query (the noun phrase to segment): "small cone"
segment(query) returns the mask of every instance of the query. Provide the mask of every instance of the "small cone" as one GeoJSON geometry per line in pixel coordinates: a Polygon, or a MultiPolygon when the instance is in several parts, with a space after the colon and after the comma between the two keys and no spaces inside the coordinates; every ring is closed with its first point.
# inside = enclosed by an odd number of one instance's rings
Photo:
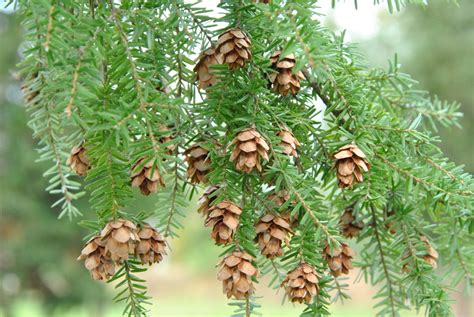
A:
{"type": "Polygon", "coordinates": [[[261,254],[270,259],[283,255],[282,243],[284,242],[288,245],[288,235],[292,232],[290,222],[290,217],[287,215],[281,215],[267,214],[261,217],[256,226],[256,238],[261,254]]]}
{"type": "Polygon", "coordinates": [[[260,134],[255,128],[248,128],[238,132],[232,143],[235,147],[230,157],[230,161],[235,161],[235,166],[238,171],[242,171],[246,173],[251,173],[255,168],[261,172],[262,170],[261,160],[269,161],[268,152],[269,146],[260,134]]]}
{"type": "Polygon", "coordinates": [[[293,270],[289,272],[285,279],[282,283],[281,286],[285,288],[287,294],[291,302],[306,303],[311,303],[313,298],[319,291],[319,276],[314,268],[308,264],[302,262],[298,267],[293,270]]]}
{"type": "Polygon", "coordinates": [[[229,298],[233,297],[236,299],[241,300],[246,298],[253,293],[254,289],[252,278],[257,276],[258,270],[252,263],[253,259],[248,253],[239,251],[234,251],[225,257],[219,264],[221,266],[217,277],[219,281],[222,281],[223,285],[223,291],[227,296],[229,298]]]}
{"type": "Polygon", "coordinates": [[[218,39],[216,50],[218,54],[222,55],[223,63],[227,64],[229,65],[229,69],[234,70],[243,67],[245,64],[252,56],[250,48],[251,44],[250,40],[240,29],[236,28],[232,28],[221,34],[218,39]]]}
{"type": "Polygon", "coordinates": [[[115,273],[115,264],[107,254],[105,249],[105,245],[102,241],[102,238],[99,236],[94,236],[87,242],[81,252],[81,254],[76,260],[85,260],[85,266],[89,271],[93,280],[107,280],[111,278],[115,273]]]}
{"type": "Polygon", "coordinates": [[[87,174],[87,170],[90,168],[89,161],[88,157],[87,157],[85,148],[81,143],[80,145],[73,147],[68,158],[66,162],[75,173],[80,176],[84,176],[87,174]]]}
{"type": "Polygon", "coordinates": [[[212,227],[212,231],[211,236],[214,241],[219,245],[224,245],[228,244],[233,241],[233,237],[236,230],[239,225],[240,221],[240,215],[242,211],[238,206],[233,203],[229,201],[223,201],[209,208],[209,213],[206,219],[205,224],[206,227],[212,227]]]}
{"type": "MultiPolygon", "coordinates": [[[[159,127],[159,131],[160,131],[162,135],[159,139],[160,144],[162,144],[170,142],[174,139],[170,131],[166,126],[163,125],[159,127]]],[[[171,155],[173,155],[176,145],[174,144],[169,144],[167,145],[166,146],[166,154],[171,155]]]]}
{"type": "Polygon", "coordinates": [[[215,192],[222,187],[220,186],[222,185],[212,185],[207,187],[202,196],[200,197],[199,202],[198,213],[207,218],[209,214],[211,208],[216,198],[215,192]]]}
{"type": "Polygon", "coordinates": [[[284,128],[277,133],[277,136],[281,138],[281,142],[279,144],[283,149],[283,153],[289,156],[299,157],[298,156],[297,151],[297,149],[300,145],[299,141],[295,138],[293,134],[288,128],[284,128]]]}
{"type": "Polygon", "coordinates": [[[203,183],[207,181],[206,175],[209,171],[211,163],[209,155],[209,151],[203,147],[199,144],[195,144],[186,150],[184,153],[186,156],[185,160],[188,164],[187,173],[188,177],[192,183],[196,184],[199,183],[203,183]]]}
{"type": "Polygon", "coordinates": [[[154,159],[144,157],[140,159],[136,162],[132,168],[131,181],[132,187],[139,187],[142,194],[146,195],[157,192],[158,188],[165,186],[164,181],[157,167],[154,163],[154,159]]]}
{"type": "MultiPolygon", "coordinates": [[[[439,256],[438,252],[433,248],[428,239],[426,236],[420,236],[420,240],[425,244],[426,252],[425,254],[421,256],[422,259],[434,269],[438,268],[437,267],[437,260],[439,256]]],[[[403,266],[402,271],[405,273],[409,273],[412,269],[412,262],[407,261],[403,266]]],[[[402,261],[406,261],[411,255],[408,249],[404,252],[402,259],[402,261]]]]}
{"type": "Polygon", "coordinates": [[[273,90],[283,96],[286,96],[290,93],[295,95],[299,92],[300,88],[300,81],[305,78],[303,74],[300,70],[295,74],[292,73],[293,67],[295,66],[296,62],[294,54],[290,54],[281,59],[280,53],[282,52],[278,50],[270,56],[271,66],[274,71],[269,76],[270,81],[272,85],[273,90]]]}
{"type": "Polygon", "coordinates": [[[331,250],[327,243],[323,251],[323,257],[327,262],[331,272],[336,278],[342,274],[348,274],[349,270],[353,268],[352,263],[352,259],[355,253],[346,243],[341,243],[341,247],[331,250]]]}
{"type": "MultiPolygon", "coordinates": [[[[287,190],[283,189],[275,193],[276,192],[274,192],[267,197],[269,198],[267,198],[269,202],[267,206],[269,208],[272,210],[278,211],[282,214],[290,214],[290,212],[293,208],[293,203],[289,204],[288,208],[285,208],[285,210],[280,210],[280,207],[288,201],[291,197],[287,190]]],[[[291,228],[295,229],[298,225],[298,220],[300,216],[299,214],[296,214],[292,216],[291,215],[290,220],[291,228]]]]}
{"type": "Polygon", "coordinates": [[[140,239],[137,233],[137,227],[131,221],[123,219],[108,222],[101,232],[100,236],[101,238],[101,243],[105,246],[105,250],[110,257],[112,261],[117,262],[128,260],[130,254],[134,254],[136,245],[140,240],[140,239]]]}
{"type": "Polygon", "coordinates": [[[210,68],[211,65],[222,64],[223,62],[223,54],[218,53],[215,49],[211,48],[202,52],[198,58],[198,62],[194,68],[194,72],[196,73],[196,78],[199,84],[198,85],[200,89],[206,89],[211,86],[215,85],[218,81],[217,74],[214,74],[210,68]]]}
{"type": "Polygon", "coordinates": [[[341,217],[339,222],[341,230],[341,233],[344,237],[349,238],[353,238],[359,236],[360,232],[363,228],[363,224],[361,222],[357,222],[355,217],[353,214],[353,209],[351,206],[350,208],[346,208],[342,216],[341,217]]]}
{"type": "Polygon", "coordinates": [[[361,182],[363,181],[363,177],[362,173],[370,171],[370,165],[366,159],[365,155],[357,146],[353,144],[349,144],[340,148],[334,155],[333,158],[336,160],[335,165],[338,180],[339,184],[339,187],[343,188],[352,187],[354,183],[361,182]]]}
{"type": "Polygon", "coordinates": [[[135,247],[135,254],[138,255],[143,265],[144,264],[148,264],[159,263],[163,258],[166,254],[165,249],[166,245],[165,241],[158,231],[150,225],[145,223],[139,227],[137,234],[140,240],[135,247]]]}

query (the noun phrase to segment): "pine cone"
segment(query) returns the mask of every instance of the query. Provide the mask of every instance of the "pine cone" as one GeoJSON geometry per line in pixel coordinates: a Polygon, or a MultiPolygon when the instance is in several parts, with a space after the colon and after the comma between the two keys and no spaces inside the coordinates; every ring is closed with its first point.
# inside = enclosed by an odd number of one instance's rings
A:
{"type": "Polygon", "coordinates": [[[159,263],[163,258],[166,254],[165,248],[166,244],[164,239],[155,228],[145,222],[144,224],[140,226],[137,233],[140,240],[137,244],[135,248],[135,254],[139,256],[141,260],[142,264],[148,264],[159,263]]]}
{"type": "Polygon", "coordinates": [[[75,173],[80,176],[84,176],[87,174],[87,170],[90,168],[89,164],[89,160],[86,154],[86,150],[81,143],[80,145],[73,147],[68,158],[66,162],[75,173]]]}
{"type": "Polygon", "coordinates": [[[252,55],[250,49],[251,41],[240,29],[236,28],[232,28],[221,34],[218,39],[216,51],[222,55],[223,61],[224,63],[228,64],[230,69],[233,70],[243,67],[247,61],[251,58],[252,55]]]}
{"type": "MultiPolygon", "coordinates": [[[[159,127],[159,131],[160,131],[162,135],[159,139],[158,141],[162,144],[170,142],[174,139],[169,129],[164,125],[163,125],[159,127]]],[[[170,144],[166,145],[166,154],[170,155],[170,156],[174,154],[174,149],[175,151],[176,145],[174,144],[170,144]]]]}
{"type": "Polygon", "coordinates": [[[283,153],[289,156],[292,156],[297,157],[298,155],[297,153],[297,149],[300,145],[299,141],[295,138],[293,134],[288,128],[285,128],[281,130],[276,134],[281,138],[282,141],[278,144],[283,148],[283,153]]]}
{"type": "Polygon", "coordinates": [[[199,89],[206,89],[211,86],[215,85],[218,81],[217,74],[213,74],[212,70],[209,67],[212,65],[223,64],[223,58],[222,54],[216,52],[216,50],[212,48],[202,51],[198,58],[198,62],[194,68],[194,72],[196,73],[196,77],[199,83],[199,89]]]}
{"type": "MultiPolygon", "coordinates": [[[[433,269],[437,269],[437,260],[439,255],[437,251],[432,247],[427,237],[425,236],[420,236],[420,240],[425,244],[426,252],[422,257],[423,261],[430,265],[433,269]]],[[[411,267],[413,263],[408,261],[404,264],[402,269],[404,273],[409,273],[412,269],[411,267]]],[[[404,253],[402,258],[402,262],[405,262],[411,255],[410,251],[407,249],[404,253]]]]}
{"type": "Polygon", "coordinates": [[[85,265],[86,269],[90,271],[91,277],[95,280],[107,280],[112,277],[115,273],[115,267],[114,263],[111,259],[107,254],[104,243],[102,242],[102,238],[99,236],[94,236],[87,242],[81,252],[81,254],[76,260],[85,260],[85,265]]]}
{"type": "Polygon", "coordinates": [[[363,228],[363,224],[361,222],[357,222],[354,215],[353,214],[353,208],[349,207],[351,208],[346,208],[343,214],[340,219],[339,223],[341,227],[341,234],[345,237],[347,238],[351,238],[359,236],[360,232],[363,228]]]}
{"type": "Polygon", "coordinates": [[[247,253],[239,251],[234,251],[220,262],[221,268],[217,276],[218,280],[223,281],[223,291],[227,296],[229,298],[233,296],[234,298],[239,300],[244,299],[253,293],[254,288],[252,281],[252,277],[256,277],[258,271],[254,265],[252,264],[253,258],[247,253]]]}
{"type": "Polygon", "coordinates": [[[272,259],[277,256],[283,255],[282,242],[288,243],[288,234],[292,232],[290,225],[290,217],[287,215],[281,215],[267,214],[261,217],[256,226],[256,240],[262,255],[266,256],[267,258],[272,259]]]}
{"type": "Polygon", "coordinates": [[[290,272],[288,274],[285,279],[281,284],[285,289],[291,302],[295,302],[304,303],[302,302],[310,303],[315,295],[319,292],[319,276],[314,268],[308,264],[302,262],[299,266],[290,272]]]}
{"type": "Polygon", "coordinates": [[[268,161],[269,159],[267,151],[269,150],[269,146],[259,133],[255,128],[247,128],[238,133],[232,142],[235,146],[229,161],[235,161],[235,165],[237,170],[247,173],[251,173],[254,169],[256,167],[258,171],[262,172],[261,159],[268,161]]]}
{"type": "Polygon", "coordinates": [[[128,260],[130,254],[134,253],[136,244],[138,243],[140,239],[137,233],[137,227],[131,221],[123,219],[108,222],[101,232],[101,242],[105,245],[105,249],[107,253],[114,262],[120,262],[123,260],[128,260]]]}
{"type": "Polygon", "coordinates": [[[188,177],[192,183],[203,183],[207,181],[206,175],[209,171],[211,162],[210,163],[209,151],[203,147],[199,144],[195,144],[186,150],[184,153],[186,156],[185,160],[188,164],[187,173],[188,177]]]}
{"type": "Polygon", "coordinates": [[[223,201],[209,208],[209,214],[205,222],[205,227],[212,227],[211,237],[215,240],[216,244],[221,245],[225,245],[233,241],[233,236],[239,224],[240,220],[240,215],[242,211],[238,206],[233,203],[229,201],[223,201]]]}
{"type": "Polygon", "coordinates": [[[158,188],[165,186],[164,180],[160,174],[158,168],[154,163],[154,159],[145,157],[140,159],[136,162],[132,168],[132,173],[131,177],[132,181],[132,187],[139,187],[142,194],[147,195],[157,192],[158,188]]]}
{"type": "Polygon", "coordinates": [[[208,217],[210,210],[211,207],[216,198],[215,192],[223,186],[219,185],[212,185],[207,187],[202,196],[200,197],[199,202],[198,212],[206,218],[208,217]]]}
{"type": "Polygon", "coordinates": [[[428,239],[426,236],[422,236],[421,235],[420,240],[424,242],[426,246],[426,253],[423,257],[423,260],[427,263],[431,265],[433,269],[437,269],[437,260],[439,256],[438,252],[433,248],[428,239]]]}
{"type": "Polygon", "coordinates": [[[290,54],[285,57],[281,59],[281,51],[278,50],[270,56],[271,66],[275,71],[270,74],[269,78],[272,84],[273,90],[284,96],[288,95],[290,93],[295,95],[299,92],[300,88],[300,80],[305,78],[303,74],[300,70],[295,74],[292,73],[292,70],[296,62],[294,54],[290,54]]]}
{"type": "MultiPolygon", "coordinates": [[[[279,191],[275,193],[275,192],[268,196],[269,203],[268,206],[271,210],[279,210],[281,206],[287,202],[291,197],[287,190],[283,189],[279,191]]],[[[290,216],[290,222],[291,228],[296,228],[298,225],[298,220],[301,215],[300,213],[299,213],[292,216],[290,216]]],[[[293,202],[289,204],[288,208],[285,208],[285,210],[279,212],[281,213],[290,214],[291,209],[293,209],[293,202]]]]}
{"type": "Polygon", "coordinates": [[[349,270],[353,268],[352,263],[352,258],[355,254],[353,250],[345,243],[341,243],[341,247],[331,250],[327,243],[323,251],[323,257],[327,262],[332,274],[336,277],[340,276],[341,273],[348,274],[349,270]]]}
{"type": "Polygon", "coordinates": [[[370,168],[370,164],[367,162],[365,154],[354,144],[350,144],[340,148],[334,155],[334,159],[336,160],[335,167],[337,172],[337,176],[339,183],[339,187],[344,188],[348,187],[352,187],[354,182],[359,182],[363,181],[362,171],[368,172],[370,168]]]}

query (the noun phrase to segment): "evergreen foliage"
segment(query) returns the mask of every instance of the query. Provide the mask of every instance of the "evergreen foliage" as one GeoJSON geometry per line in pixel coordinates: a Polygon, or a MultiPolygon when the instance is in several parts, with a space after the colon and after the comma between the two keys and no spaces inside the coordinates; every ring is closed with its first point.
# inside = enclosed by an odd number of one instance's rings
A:
{"type": "MultiPolygon", "coordinates": [[[[14,3],[22,16],[26,42],[20,67],[31,117],[30,125],[39,141],[40,159],[52,164],[45,174],[50,180],[48,191],[56,197],[61,217],[92,216],[90,211],[76,209],[76,200],[87,192],[96,219],[82,222],[96,234],[110,221],[124,218],[139,223],[152,214],[158,216],[156,226],[165,238],[174,238],[185,213],[187,202],[199,188],[187,180],[183,152],[198,141],[209,150],[210,171],[207,175],[209,184],[223,186],[216,192],[214,204],[227,200],[241,206],[240,222],[233,240],[222,255],[241,249],[257,259],[261,275],[273,275],[271,286],[278,287],[288,273],[303,262],[310,264],[320,274],[318,295],[304,309],[302,316],[329,315],[331,298],[328,292],[336,289],[336,298],[346,299],[344,279],[331,276],[322,250],[337,250],[344,241],[339,232],[339,219],[346,208],[353,206],[355,218],[365,224],[357,240],[363,251],[355,257],[355,265],[361,268],[361,277],[378,286],[377,303],[381,315],[397,316],[400,309],[424,308],[429,316],[446,316],[450,314],[449,285],[472,284],[474,218],[472,212],[473,177],[445,159],[437,146],[436,125],[455,125],[459,116],[457,104],[440,101],[417,89],[414,80],[400,72],[396,57],[387,70],[368,68],[359,52],[340,35],[333,34],[317,21],[317,1],[256,1],[226,0],[219,3],[224,15],[214,19],[206,9],[183,1],[75,1],[19,0],[14,3]],[[251,57],[243,67],[231,71],[226,64],[210,66],[220,80],[205,91],[199,90],[192,70],[198,54],[216,44],[217,36],[231,28],[240,28],[251,41],[251,57]],[[269,194],[286,191],[289,196],[276,212],[290,212],[297,224],[282,257],[270,260],[260,255],[255,243],[255,224],[261,216],[269,211],[269,194]],[[125,207],[134,205],[130,177],[134,164],[144,157],[152,159],[151,175],[155,172],[164,177],[165,186],[156,194],[157,208],[144,214],[126,213],[125,207]],[[247,173],[237,170],[230,158],[236,133],[254,127],[269,145],[268,161],[262,159],[263,171],[247,173]],[[371,165],[363,180],[351,188],[339,189],[332,154],[349,143],[356,143],[371,165]],[[282,96],[269,89],[268,76],[272,71],[269,57],[279,48],[282,56],[296,55],[293,73],[301,71],[304,76],[299,94],[282,96]],[[70,149],[83,142],[91,166],[84,181],[78,181],[66,164],[70,149]],[[284,155],[277,133],[287,126],[299,142],[298,157],[284,155]],[[439,270],[447,274],[436,274],[424,258],[427,246],[419,237],[426,236],[439,252],[439,270]],[[161,142],[167,133],[173,137],[161,142]]],[[[146,315],[148,299],[142,280],[134,274],[146,269],[130,254],[130,259],[122,262],[112,281],[118,281],[116,300],[125,302],[124,316],[142,316],[146,315]]],[[[252,296],[236,303],[236,316],[256,315],[258,297],[252,296]]],[[[412,2],[425,2],[388,0],[389,8],[412,2]]]]}

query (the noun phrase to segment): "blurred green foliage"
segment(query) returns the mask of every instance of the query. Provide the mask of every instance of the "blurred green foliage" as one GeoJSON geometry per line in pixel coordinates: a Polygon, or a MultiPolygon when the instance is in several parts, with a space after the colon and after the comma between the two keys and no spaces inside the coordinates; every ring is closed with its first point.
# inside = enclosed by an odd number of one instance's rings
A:
{"type": "Polygon", "coordinates": [[[381,29],[378,36],[362,44],[362,48],[369,57],[369,63],[380,66],[388,66],[387,58],[391,57],[397,52],[404,71],[420,82],[420,88],[440,97],[441,100],[459,101],[464,117],[459,121],[463,128],[440,128],[440,134],[442,141],[441,147],[446,155],[455,162],[466,166],[465,171],[474,173],[474,154],[472,138],[474,134],[474,61],[474,0],[459,0],[457,5],[443,1],[431,1],[428,7],[410,6],[399,15],[391,16],[385,13],[381,17],[381,29]]]}

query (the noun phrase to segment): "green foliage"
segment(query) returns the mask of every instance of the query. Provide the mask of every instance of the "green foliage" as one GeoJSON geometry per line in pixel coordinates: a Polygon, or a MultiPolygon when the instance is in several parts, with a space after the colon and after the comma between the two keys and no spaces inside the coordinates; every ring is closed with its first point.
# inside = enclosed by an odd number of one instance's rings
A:
{"type": "MultiPolygon", "coordinates": [[[[446,283],[456,284],[463,278],[471,284],[473,250],[472,177],[442,157],[433,134],[437,124],[452,125],[457,123],[457,105],[439,101],[416,89],[414,80],[400,72],[396,57],[387,70],[368,68],[359,52],[344,40],[344,34],[336,35],[322,27],[316,16],[317,1],[273,1],[269,4],[233,0],[221,1],[222,18],[211,18],[205,10],[181,1],[18,1],[25,29],[26,45],[21,70],[29,89],[39,94],[27,104],[32,118],[30,124],[40,143],[42,158],[52,162],[49,192],[60,196],[61,215],[75,216],[80,214],[73,204],[83,193],[65,163],[69,149],[83,141],[92,166],[84,183],[97,218],[84,223],[90,228],[100,228],[106,222],[119,217],[142,220],[145,215],[157,215],[158,226],[165,237],[175,237],[185,213],[186,197],[191,198],[197,189],[186,180],[182,151],[193,143],[203,141],[209,149],[212,171],[208,176],[210,184],[222,184],[215,201],[231,200],[243,209],[235,241],[222,254],[240,248],[257,257],[263,273],[275,275],[270,285],[277,286],[285,273],[304,261],[314,266],[321,275],[319,295],[303,311],[302,316],[329,315],[330,291],[336,289],[337,299],[346,299],[343,280],[331,277],[321,252],[327,242],[333,248],[341,244],[338,220],[344,208],[354,205],[365,226],[357,242],[363,248],[358,263],[364,277],[379,287],[377,306],[381,315],[395,316],[410,303],[417,309],[425,306],[428,316],[450,315],[446,283]],[[246,67],[233,71],[222,65],[214,67],[221,79],[204,94],[197,89],[192,68],[194,55],[211,45],[222,30],[237,26],[251,37],[253,58],[246,67]],[[256,219],[268,210],[265,203],[269,193],[286,190],[291,198],[279,209],[298,218],[298,225],[283,258],[270,261],[259,256],[254,241],[256,219]],[[230,160],[231,143],[237,131],[253,125],[270,144],[270,159],[261,175],[256,172],[244,175],[236,170],[230,160]],[[165,177],[166,187],[156,196],[157,208],[144,214],[125,208],[135,206],[130,185],[130,169],[142,157],[152,157],[158,170],[165,177]],[[355,141],[367,156],[372,166],[364,181],[351,189],[338,189],[331,156],[339,147],[355,141]],[[295,68],[305,74],[300,94],[283,98],[268,89],[269,55],[280,46],[284,54],[295,53],[298,61],[295,68]],[[416,251],[420,234],[431,237],[441,253],[441,267],[449,267],[451,274],[440,277],[418,260],[416,251]],[[287,125],[302,145],[297,159],[283,155],[276,132],[287,125]],[[160,143],[162,125],[170,128],[175,146],[172,155],[167,150],[168,143],[160,143]],[[404,250],[411,250],[415,268],[409,273],[402,273],[404,250]],[[394,211],[393,219],[401,228],[391,235],[385,226],[388,211],[394,211]]],[[[126,302],[124,315],[143,316],[148,298],[142,282],[135,274],[144,270],[133,258],[123,263],[113,280],[119,280],[117,300],[126,302]]],[[[258,306],[251,297],[237,305],[236,315],[250,316],[258,306]]],[[[409,3],[404,1],[388,1],[389,7],[409,3]]]]}

